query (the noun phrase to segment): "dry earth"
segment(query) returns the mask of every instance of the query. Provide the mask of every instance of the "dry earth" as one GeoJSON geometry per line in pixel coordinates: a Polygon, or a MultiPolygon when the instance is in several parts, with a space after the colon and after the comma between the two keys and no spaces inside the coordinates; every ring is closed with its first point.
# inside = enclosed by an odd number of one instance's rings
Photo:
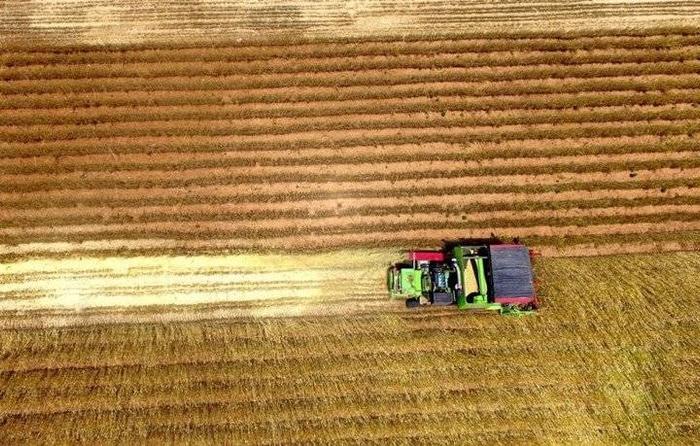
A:
{"type": "Polygon", "coordinates": [[[690,444],[700,435],[698,406],[700,263],[700,246],[700,5],[690,1],[532,1],[182,2],[0,1],[0,443],[195,443],[690,444]],[[384,269],[407,248],[438,246],[443,239],[492,235],[520,238],[543,253],[536,266],[544,307],[536,318],[512,319],[440,311],[410,312],[385,298],[384,269]]]}

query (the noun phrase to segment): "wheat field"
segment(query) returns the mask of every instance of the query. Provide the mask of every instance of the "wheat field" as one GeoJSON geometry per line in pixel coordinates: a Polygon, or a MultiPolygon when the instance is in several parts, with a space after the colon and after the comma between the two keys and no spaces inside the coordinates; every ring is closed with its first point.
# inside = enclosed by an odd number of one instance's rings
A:
{"type": "Polygon", "coordinates": [[[700,6],[691,1],[516,1],[210,2],[57,1],[0,2],[0,444],[48,443],[335,444],[691,444],[700,438],[698,308],[700,292],[700,6]],[[540,252],[534,268],[543,306],[535,317],[503,318],[444,309],[409,311],[385,293],[385,269],[408,249],[437,247],[446,239],[492,236],[518,239],[540,252]]]}

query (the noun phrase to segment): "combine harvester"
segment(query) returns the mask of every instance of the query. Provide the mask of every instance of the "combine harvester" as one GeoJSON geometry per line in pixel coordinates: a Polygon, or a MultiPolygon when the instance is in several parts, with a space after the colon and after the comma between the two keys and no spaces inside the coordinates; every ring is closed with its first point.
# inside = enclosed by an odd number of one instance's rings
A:
{"type": "Polygon", "coordinates": [[[407,307],[412,308],[432,305],[443,306],[455,305],[459,309],[477,311],[491,311],[509,315],[520,315],[534,313],[538,305],[531,259],[533,252],[523,245],[488,241],[470,241],[446,245],[442,251],[410,251],[407,261],[395,264],[388,270],[388,286],[391,297],[397,299],[405,299],[407,307]]]}

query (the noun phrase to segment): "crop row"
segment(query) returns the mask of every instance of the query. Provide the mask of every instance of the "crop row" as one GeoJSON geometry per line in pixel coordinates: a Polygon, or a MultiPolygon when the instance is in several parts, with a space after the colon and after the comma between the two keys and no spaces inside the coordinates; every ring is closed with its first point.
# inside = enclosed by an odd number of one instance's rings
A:
{"type": "Polygon", "coordinates": [[[543,65],[463,68],[459,67],[426,69],[422,68],[402,68],[396,69],[380,68],[357,71],[340,71],[305,73],[283,73],[250,75],[236,74],[216,76],[203,73],[191,76],[174,76],[158,78],[156,83],[153,78],[134,78],[120,77],[97,79],[79,79],[19,80],[0,84],[0,94],[103,92],[140,91],[245,90],[266,88],[297,87],[335,87],[414,84],[428,82],[483,82],[577,78],[590,79],[609,77],[648,75],[674,75],[697,74],[700,70],[700,61],[696,60],[628,63],[596,63],[573,65],[543,65]]]}
{"type": "Polygon", "coordinates": [[[699,212],[696,205],[662,205],[664,206],[635,207],[627,209],[611,208],[579,210],[535,211],[502,211],[486,214],[447,216],[441,213],[415,215],[411,214],[357,216],[262,220],[248,222],[195,220],[185,222],[163,221],[136,223],[53,226],[39,226],[28,228],[4,228],[0,230],[4,243],[10,244],[90,240],[134,240],[154,238],[164,239],[230,238],[251,244],[257,239],[286,239],[296,236],[308,238],[316,234],[325,238],[379,233],[395,231],[442,230],[487,233],[489,228],[499,228],[499,232],[521,232],[523,236],[540,233],[549,229],[566,233],[574,226],[586,227],[582,231],[598,226],[633,223],[648,224],[669,223],[669,231],[673,230],[672,223],[678,223],[681,229],[686,227],[686,222],[697,223],[699,212]]]}
{"type": "MultiPolygon", "coordinates": [[[[284,134],[269,134],[229,135],[225,123],[221,123],[218,130],[212,132],[205,128],[201,131],[207,135],[118,137],[88,138],[54,141],[16,143],[0,142],[0,146],[6,158],[42,156],[50,155],[59,157],[72,155],[137,153],[182,152],[190,153],[236,151],[306,150],[316,148],[395,145],[440,143],[451,144],[473,144],[514,142],[518,140],[542,140],[543,144],[550,141],[589,138],[633,137],[655,135],[662,137],[684,135],[693,136],[700,128],[700,121],[678,119],[605,122],[603,117],[585,110],[581,115],[571,114],[570,118],[574,121],[589,116],[593,122],[522,124],[494,126],[465,126],[447,127],[452,122],[458,123],[469,118],[455,117],[439,117],[423,122],[407,119],[405,124],[413,127],[386,128],[381,120],[374,119],[373,129],[355,129],[302,131],[284,134]],[[436,124],[446,126],[434,128],[436,124]]],[[[639,119],[654,113],[673,116],[674,110],[643,110],[636,113],[639,119]]],[[[695,108],[691,106],[678,111],[681,114],[695,115],[695,108]]],[[[526,115],[501,118],[529,120],[526,115]]],[[[174,127],[171,133],[184,133],[174,127]]],[[[624,114],[619,114],[616,119],[624,119],[624,114]]],[[[39,139],[29,134],[28,139],[39,139]]],[[[544,120],[545,115],[534,118],[544,120]]]]}
{"type": "Polygon", "coordinates": [[[323,132],[360,131],[366,132],[386,130],[418,129],[429,130],[450,128],[476,132],[485,128],[491,131],[512,126],[557,125],[563,129],[565,124],[617,123],[628,123],[638,121],[672,121],[695,120],[700,118],[700,110],[692,103],[656,106],[611,106],[554,110],[514,110],[474,112],[465,113],[461,110],[419,113],[349,114],[334,116],[290,118],[270,118],[231,120],[192,120],[109,123],[86,126],[80,125],[41,125],[21,127],[8,126],[0,127],[0,142],[19,144],[42,142],[57,142],[91,140],[97,139],[107,141],[122,138],[153,137],[234,136],[260,138],[276,136],[282,138],[323,132]]]}
{"type": "Polygon", "coordinates": [[[390,163],[412,159],[424,161],[483,161],[499,159],[507,160],[515,158],[552,158],[566,156],[685,152],[692,151],[697,147],[698,137],[685,135],[662,137],[647,134],[647,136],[579,139],[565,140],[524,140],[487,144],[454,144],[436,143],[375,146],[363,146],[317,149],[250,151],[235,152],[231,151],[194,153],[164,152],[156,156],[138,153],[55,156],[0,158],[0,174],[57,174],[75,172],[153,170],[177,170],[231,167],[298,166],[327,165],[355,163],[390,163]]]}
{"type": "Polygon", "coordinates": [[[176,202],[169,205],[116,207],[108,207],[108,201],[97,207],[57,207],[25,209],[5,209],[0,216],[4,228],[28,228],[49,224],[56,227],[74,224],[78,221],[82,224],[150,223],[160,221],[233,221],[244,219],[248,222],[277,219],[309,219],[336,217],[394,215],[400,213],[420,214],[427,213],[440,213],[444,215],[461,215],[461,209],[469,209],[471,213],[487,213],[503,211],[524,211],[566,209],[590,209],[598,207],[633,206],[691,205],[698,203],[700,193],[693,188],[681,187],[664,190],[608,190],[588,192],[577,191],[556,193],[418,195],[400,199],[389,196],[359,199],[340,199],[263,203],[256,202],[242,203],[227,203],[215,205],[205,203],[187,204],[176,202]]]}
{"type": "MultiPolygon", "coordinates": [[[[442,356],[441,364],[455,356],[461,356],[460,352],[479,351],[482,361],[487,361],[498,353],[503,355],[523,349],[532,349],[532,356],[525,362],[531,365],[537,365],[537,359],[543,355],[550,359],[575,347],[579,342],[574,332],[562,339],[554,350],[532,344],[532,340],[526,337],[515,340],[486,341],[482,339],[464,340],[463,333],[435,329],[431,334],[441,336],[443,345],[429,344],[424,341],[431,331],[426,329],[423,336],[410,337],[406,333],[390,331],[368,337],[362,331],[331,335],[331,342],[323,343],[316,337],[274,341],[264,336],[257,340],[243,339],[232,344],[221,342],[208,342],[199,336],[180,339],[183,343],[180,349],[173,348],[180,344],[172,335],[162,335],[156,338],[142,338],[138,336],[124,343],[90,345],[90,336],[86,338],[86,347],[103,352],[110,352],[109,356],[84,357],[75,345],[58,343],[54,349],[51,344],[35,339],[26,344],[27,348],[10,350],[3,360],[3,378],[33,374],[49,375],[65,369],[69,377],[77,373],[94,373],[96,369],[105,369],[105,373],[121,373],[130,372],[140,374],[155,366],[162,367],[192,366],[196,364],[214,366],[228,364],[239,368],[248,362],[253,371],[268,367],[278,362],[299,364],[300,369],[307,368],[312,364],[326,364],[347,358],[346,351],[353,351],[356,357],[376,358],[378,351],[375,347],[381,345],[392,346],[391,352],[395,357],[421,355],[442,356]],[[146,361],[156,351],[160,352],[159,362],[155,364],[146,361]],[[276,351],[293,344],[295,348],[288,351],[276,351]],[[316,349],[316,345],[322,345],[324,349],[316,349]],[[398,341],[403,339],[407,341],[405,345],[398,341]]],[[[92,327],[97,333],[114,331],[111,325],[92,327]]],[[[259,380],[263,385],[273,383],[273,378],[261,376],[259,380]]],[[[602,347],[596,344],[590,348],[602,347]]]]}
{"type": "Polygon", "coordinates": [[[694,169],[699,167],[700,160],[695,151],[680,152],[661,152],[625,154],[499,159],[480,161],[451,160],[447,161],[405,161],[378,163],[337,164],[333,165],[232,167],[179,170],[176,178],[168,170],[143,170],[119,172],[79,172],[59,174],[0,175],[2,183],[1,193],[25,193],[43,191],[99,189],[131,189],[180,188],[196,186],[233,185],[252,187],[248,192],[253,192],[264,185],[268,185],[267,191],[272,192],[277,184],[288,190],[290,185],[300,185],[294,189],[307,189],[309,183],[327,183],[326,190],[345,183],[370,181],[377,185],[383,182],[398,182],[406,179],[421,180],[458,179],[466,185],[489,184],[517,184],[519,176],[540,176],[544,175],[627,171],[636,176],[635,170],[657,170],[667,168],[694,169]],[[504,183],[496,182],[503,177],[513,177],[504,183]]]}
{"type": "Polygon", "coordinates": [[[28,52],[18,51],[0,54],[0,63],[6,67],[16,67],[36,65],[45,66],[77,64],[138,63],[151,63],[195,61],[200,62],[265,60],[279,58],[287,59],[372,56],[418,55],[448,53],[488,53],[500,51],[563,51],[615,49],[637,49],[660,50],[700,44],[700,35],[667,35],[580,37],[568,40],[538,37],[530,38],[460,39],[453,40],[368,42],[310,44],[275,46],[236,46],[212,48],[169,48],[108,51],[93,49],[65,53],[57,52],[28,52]]]}
{"type": "Polygon", "coordinates": [[[654,170],[641,170],[617,172],[560,173],[556,175],[528,175],[492,177],[486,182],[476,177],[427,178],[423,180],[405,179],[394,181],[367,181],[330,183],[301,181],[294,183],[275,182],[264,184],[218,184],[206,186],[189,185],[186,189],[155,187],[130,189],[114,188],[108,189],[92,188],[16,193],[0,193],[0,200],[6,208],[28,209],[38,206],[51,207],[73,205],[92,206],[108,203],[112,206],[154,205],[207,203],[211,204],[263,202],[269,203],[308,200],[374,198],[384,196],[396,197],[398,201],[403,197],[422,195],[454,194],[455,187],[463,194],[528,193],[575,191],[590,191],[612,189],[625,190],[642,188],[655,189],[678,187],[697,187],[698,169],[661,168],[654,170]]]}
{"type": "Polygon", "coordinates": [[[267,60],[244,62],[206,61],[142,63],[129,63],[12,67],[0,71],[0,80],[7,81],[21,80],[98,79],[131,77],[144,78],[155,78],[179,76],[190,77],[201,75],[214,76],[238,75],[243,74],[250,75],[276,73],[311,73],[384,69],[413,68],[428,69],[462,67],[466,68],[541,65],[577,65],[584,64],[664,62],[694,60],[700,57],[700,46],[688,46],[660,49],[622,49],[562,51],[504,51],[488,53],[437,53],[382,56],[362,56],[290,59],[285,57],[267,60]]]}
{"type": "Polygon", "coordinates": [[[105,123],[182,121],[195,120],[211,121],[224,120],[302,117],[319,117],[367,114],[435,113],[534,110],[566,110],[576,108],[625,106],[663,106],[673,104],[694,104],[700,102],[700,89],[685,89],[666,91],[585,93],[487,96],[473,98],[460,95],[429,97],[404,97],[396,98],[286,103],[278,102],[270,103],[202,105],[90,108],[82,110],[51,109],[44,112],[38,110],[0,111],[0,126],[75,125],[92,126],[105,123]]]}
{"type": "MultiPolygon", "coordinates": [[[[332,87],[328,86],[312,86],[278,87],[242,90],[226,88],[219,90],[186,89],[160,91],[96,92],[21,94],[8,94],[0,106],[0,110],[14,110],[3,115],[21,117],[23,113],[41,113],[47,109],[68,109],[80,114],[82,108],[141,106],[145,107],[244,104],[284,103],[359,100],[448,96],[478,97],[584,93],[588,92],[607,93],[672,91],[676,89],[693,89],[697,87],[700,77],[696,74],[669,75],[665,74],[588,78],[542,79],[476,82],[458,81],[429,81],[418,83],[332,87]]],[[[59,114],[69,110],[58,110],[59,114]]]]}
{"type": "Polygon", "coordinates": [[[601,217],[592,219],[579,218],[548,220],[532,220],[492,222],[488,226],[466,222],[432,223],[417,225],[410,225],[403,222],[388,223],[370,227],[359,225],[313,231],[299,229],[286,231],[282,234],[273,230],[251,230],[241,234],[216,228],[197,229],[196,234],[184,236],[185,231],[174,229],[137,228],[128,232],[102,232],[99,239],[80,234],[60,235],[47,234],[40,241],[29,236],[9,237],[8,244],[0,245],[0,255],[7,257],[41,253],[64,253],[68,251],[97,252],[153,251],[154,253],[191,250],[209,252],[216,250],[234,250],[242,252],[282,250],[323,249],[357,247],[384,247],[416,241],[438,245],[442,239],[471,238],[482,238],[494,233],[504,238],[523,237],[529,240],[538,237],[566,237],[584,235],[603,235],[638,234],[657,231],[668,233],[698,231],[700,226],[697,221],[697,214],[672,213],[646,216],[601,217]]]}

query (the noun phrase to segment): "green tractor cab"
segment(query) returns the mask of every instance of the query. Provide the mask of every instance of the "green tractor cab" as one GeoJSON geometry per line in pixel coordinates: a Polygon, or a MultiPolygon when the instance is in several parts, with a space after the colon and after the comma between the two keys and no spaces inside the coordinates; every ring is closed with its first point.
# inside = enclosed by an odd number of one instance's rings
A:
{"type": "Polygon", "coordinates": [[[484,311],[493,311],[501,314],[520,315],[532,313],[538,307],[531,264],[531,252],[523,245],[488,242],[474,242],[448,245],[441,251],[410,251],[406,261],[395,264],[388,271],[388,290],[392,298],[405,300],[407,307],[414,308],[433,305],[442,306],[455,306],[461,310],[484,311]]]}

